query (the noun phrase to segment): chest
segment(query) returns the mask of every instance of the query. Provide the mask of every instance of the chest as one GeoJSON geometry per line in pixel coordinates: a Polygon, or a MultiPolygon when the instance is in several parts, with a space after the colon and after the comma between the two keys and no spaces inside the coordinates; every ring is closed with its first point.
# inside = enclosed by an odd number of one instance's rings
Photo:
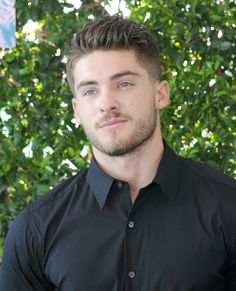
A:
{"type": "Polygon", "coordinates": [[[224,290],[224,271],[227,264],[227,259],[224,241],[224,236],[214,215],[199,212],[186,209],[185,216],[182,212],[182,207],[167,205],[165,201],[149,200],[135,209],[128,208],[123,205],[116,209],[106,209],[94,211],[82,211],[75,216],[73,215],[58,227],[48,244],[44,260],[44,267],[48,277],[56,286],[60,286],[59,290],[69,290],[74,291],[81,290],[88,291],[92,290],[101,291],[107,290],[112,291],[152,291],[156,290],[165,291],[195,291],[224,290]]]}

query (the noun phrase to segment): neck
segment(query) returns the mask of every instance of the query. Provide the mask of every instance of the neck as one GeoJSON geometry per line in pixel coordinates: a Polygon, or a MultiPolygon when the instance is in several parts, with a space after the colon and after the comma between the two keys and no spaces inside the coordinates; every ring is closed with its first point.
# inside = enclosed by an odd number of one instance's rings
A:
{"type": "Polygon", "coordinates": [[[134,202],[137,196],[140,189],[146,186],[151,183],[156,173],[157,168],[159,164],[163,153],[164,147],[162,139],[160,134],[154,134],[153,138],[144,145],[134,152],[123,156],[109,156],[99,151],[95,147],[93,150],[94,155],[98,164],[103,170],[105,172],[116,179],[128,182],[130,187],[132,201],[134,202]]]}

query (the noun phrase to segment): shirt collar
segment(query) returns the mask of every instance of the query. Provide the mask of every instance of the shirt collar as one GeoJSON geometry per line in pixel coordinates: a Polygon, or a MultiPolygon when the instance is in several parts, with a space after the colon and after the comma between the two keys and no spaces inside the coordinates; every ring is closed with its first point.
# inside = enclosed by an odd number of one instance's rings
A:
{"type": "Polygon", "coordinates": [[[95,196],[100,207],[101,208],[103,208],[105,204],[108,194],[114,180],[114,179],[103,171],[98,165],[94,157],[93,157],[88,170],[86,178],[91,188],[91,189],[95,196]]]}
{"type": "MultiPolygon", "coordinates": [[[[155,176],[153,180],[154,183],[159,184],[164,194],[169,200],[173,201],[177,190],[180,172],[181,163],[180,159],[170,147],[169,147],[164,140],[164,152],[155,176]]],[[[111,187],[114,181],[114,179],[103,171],[99,166],[96,161],[94,157],[93,157],[88,170],[87,174],[86,179],[90,186],[92,191],[93,192],[100,207],[103,208],[106,202],[107,197],[111,187]]]]}

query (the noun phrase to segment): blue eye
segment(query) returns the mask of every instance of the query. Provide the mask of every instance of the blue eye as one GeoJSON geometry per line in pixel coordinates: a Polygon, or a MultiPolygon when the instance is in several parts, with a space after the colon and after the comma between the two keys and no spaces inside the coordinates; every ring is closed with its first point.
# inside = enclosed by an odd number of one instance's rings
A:
{"type": "Polygon", "coordinates": [[[132,84],[130,82],[124,81],[125,82],[121,82],[119,85],[120,88],[126,88],[131,86],[132,84]]]}
{"type": "Polygon", "coordinates": [[[83,95],[86,96],[91,96],[96,94],[97,92],[97,90],[93,89],[89,89],[85,91],[83,95]]]}

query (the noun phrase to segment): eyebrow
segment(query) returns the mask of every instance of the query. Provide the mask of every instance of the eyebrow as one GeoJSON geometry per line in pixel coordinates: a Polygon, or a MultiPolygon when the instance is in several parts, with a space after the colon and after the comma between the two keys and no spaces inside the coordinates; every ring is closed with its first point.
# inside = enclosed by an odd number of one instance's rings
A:
{"type": "Polygon", "coordinates": [[[96,85],[99,83],[96,81],[91,81],[93,80],[89,81],[85,80],[80,82],[79,83],[76,88],[77,90],[81,88],[82,87],[90,85],[96,85]]]}
{"type": "MultiPolygon", "coordinates": [[[[141,76],[137,73],[129,70],[126,70],[115,74],[110,77],[110,80],[114,80],[124,76],[128,76],[128,75],[140,77],[141,76]]],[[[82,87],[90,85],[97,85],[98,83],[97,81],[93,80],[84,80],[80,82],[79,83],[76,88],[77,90],[81,88],[82,87]]]]}
{"type": "Polygon", "coordinates": [[[130,75],[133,76],[141,77],[140,76],[138,73],[128,70],[124,71],[123,71],[115,74],[110,77],[111,80],[114,80],[124,76],[130,75]]]}

